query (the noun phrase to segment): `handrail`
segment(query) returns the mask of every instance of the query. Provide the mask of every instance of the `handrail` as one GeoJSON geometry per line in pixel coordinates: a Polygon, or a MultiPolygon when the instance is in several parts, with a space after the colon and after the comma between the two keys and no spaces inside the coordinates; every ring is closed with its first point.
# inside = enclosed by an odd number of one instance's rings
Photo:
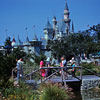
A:
{"type": "Polygon", "coordinates": [[[35,70],[30,73],[24,76],[26,77],[31,75],[39,71],[40,69],[40,68],[36,70],[35,70]]]}
{"type": "Polygon", "coordinates": [[[93,74],[99,77],[100,77],[100,74],[98,74],[94,72],[87,68],[83,67],[81,68],[84,69],[93,74]]]}
{"type": "Polygon", "coordinates": [[[52,73],[50,76],[46,77],[47,78],[43,80],[43,82],[47,80],[57,73],[58,72],[60,71],[55,71],[57,72],[52,73]]]}
{"type": "MultiPolygon", "coordinates": [[[[27,75],[26,76],[26,77],[29,76],[42,69],[62,69],[62,67],[44,67],[40,68],[34,71],[27,75]]],[[[60,71],[58,71],[53,73],[44,80],[45,81],[51,77],[58,72],[60,71]]],[[[75,76],[72,77],[74,77],[78,79],[78,80],[82,80],[81,76],[82,77],[80,74],[80,78],[79,78],[75,76]]],[[[67,66],[67,71],[68,69],[72,69],[72,67],[71,66],[67,66]]],[[[78,66],[74,68],[79,68],[79,69],[83,67],[80,66],[78,66]]],[[[72,74],[68,72],[66,72],[69,74],[72,74]]],[[[63,69],[66,68],[66,67],[63,67],[63,69]]],[[[81,72],[80,71],[80,73],[81,73],[81,72]]]]}
{"type": "MultiPolygon", "coordinates": [[[[62,67],[41,67],[43,68],[39,68],[42,69],[61,69],[62,67]]],[[[72,67],[70,66],[66,66],[64,67],[63,68],[72,69],[72,67]]],[[[76,66],[78,67],[74,67],[77,68],[81,68],[81,66],[76,66]]]]}
{"type": "MultiPolygon", "coordinates": [[[[40,69],[61,69],[62,67],[43,67],[40,69]]],[[[78,79],[78,80],[82,80],[82,70],[80,73],[80,78],[79,78],[75,76],[72,77],[74,77],[78,79]]],[[[66,66],[64,67],[63,67],[64,68],[62,69],[67,68],[68,71],[68,69],[72,69],[72,67],[71,66],[66,66]]],[[[82,69],[82,67],[81,66],[77,66],[73,68],[76,68],[82,69]]],[[[69,74],[72,74],[68,72],[66,72],[69,74]]]]}
{"type": "Polygon", "coordinates": [[[12,80],[14,78],[14,74],[12,73],[18,68],[15,68],[17,67],[13,68],[11,73],[12,77],[12,80]]]}
{"type": "MultiPolygon", "coordinates": [[[[71,66],[59,67],[61,66],[57,67],[44,67],[34,70],[28,74],[23,76],[25,77],[23,78],[30,77],[31,80],[31,76],[35,73],[42,69],[56,69],[54,70],[58,69],[60,69],[58,70],[57,71],[51,74],[51,75],[47,77],[45,78],[47,79],[43,80],[43,82],[52,77],[54,75],[58,72],[59,72],[59,70],[61,70],[62,71],[61,78],[62,76],[62,81],[63,83],[65,79],[64,78],[64,73],[63,72],[66,67],[67,69],[68,70],[73,68],[71,66]]],[[[79,79],[77,80],[82,80],[82,74],[80,74],[80,78],[79,78],[75,76],[72,77],[79,79]]],[[[78,67],[74,67],[77,68],[82,69],[82,67],[80,66],[76,66],[78,67]]],[[[68,72],[67,72],[65,73],[72,74],[68,72]]],[[[82,73],[82,72],[83,71],[79,72],[82,73]]],[[[13,71],[15,70],[11,70],[13,71]]],[[[13,73],[14,72],[12,72],[12,73],[13,73]]]]}

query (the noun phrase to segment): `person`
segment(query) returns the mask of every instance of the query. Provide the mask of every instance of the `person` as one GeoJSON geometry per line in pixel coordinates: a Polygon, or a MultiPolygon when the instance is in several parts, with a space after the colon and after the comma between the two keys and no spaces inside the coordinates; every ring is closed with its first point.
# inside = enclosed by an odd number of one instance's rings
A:
{"type": "Polygon", "coordinates": [[[21,57],[18,61],[17,59],[17,66],[16,64],[17,72],[17,81],[18,81],[21,79],[19,78],[23,76],[23,71],[22,67],[23,61],[22,63],[23,59],[21,57]]]}
{"type": "Polygon", "coordinates": [[[72,62],[72,66],[71,64],[72,68],[72,72],[71,70],[72,76],[75,76],[75,69],[76,65],[75,62],[72,62]]]}
{"type": "Polygon", "coordinates": [[[48,57],[46,61],[46,67],[49,67],[50,65],[50,57],[48,57]]]}
{"type": "MultiPolygon", "coordinates": [[[[46,61],[46,67],[50,67],[51,65],[51,60],[49,56],[46,61]]],[[[47,69],[46,70],[46,77],[50,76],[52,73],[51,69],[49,68],[47,69]]]]}
{"type": "Polygon", "coordinates": [[[60,66],[63,67],[67,66],[67,60],[66,62],[65,57],[61,57],[61,61],[60,66]]]}
{"type": "MultiPolygon", "coordinates": [[[[45,69],[41,69],[40,71],[40,75],[44,78],[43,79],[45,78],[45,73],[46,75],[45,69]]],[[[42,58],[40,62],[40,68],[43,68],[44,66],[44,59],[42,58]]]]}
{"type": "MultiPolygon", "coordinates": [[[[66,65],[67,67],[67,62],[65,58],[66,57],[61,57],[61,60],[60,67],[65,67],[64,70],[65,72],[64,73],[65,79],[67,77],[68,79],[67,75],[68,76],[66,72],[67,72],[67,68],[66,65]]],[[[60,70],[60,75],[62,73],[60,70]]]]}

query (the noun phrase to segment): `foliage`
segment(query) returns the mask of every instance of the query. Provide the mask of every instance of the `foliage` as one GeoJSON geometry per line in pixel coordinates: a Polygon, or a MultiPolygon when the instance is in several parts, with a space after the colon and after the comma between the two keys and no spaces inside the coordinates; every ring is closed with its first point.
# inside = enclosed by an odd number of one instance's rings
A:
{"type": "Polygon", "coordinates": [[[27,85],[21,82],[19,86],[16,87],[12,85],[10,85],[8,89],[7,87],[3,92],[1,90],[1,94],[2,93],[4,98],[7,100],[69,100],[69,96],[70,98],[72,97],[73,99],[74,95],[73,97],[73,93],[70,92],[70,94],[64,87],[63,88],[61,84],[55,84],[50,82],[50,83],[43,84],[36,90],[34,90],[34,87],[30,86],[27,85]]]}
{"type": "Polygon", "coordinates": [[[93,33],[91,34],[93,34],[95,39],[96,39],[97,42],[100,42],[100,24],[96,25],[92,25],[94,26],[90,27],[89,31],[93,33]]]}
{"type": "Polygon", "coordinates": [[[12,48],[11,44],[11,40],[10,37],[7,37],[7,38],[4,45],[6,49],[6,54],[10,54],[11,52],[11,48],[12,48]]]}
{"type": "Polygon", "coordinates": [[[39,65],[42,58],[43,58],[45,62],[46,59],[46,56],[42,53],[39,54],[41,55],[35,55],[37,54],[33,53],[31,58],[32,58],[37,65],[39,65]]]}
{"type": "Polygon", "coordinates": [[[18,48],[13,48],[13,50],[11,54],[12,56],[13,54],[14,58],[18,59],[23,58],[27,55],[26,54],[21,47],[16,47],[18,48]]]}
{"type": "MultiPolygon", "coordinates": [[[[79,33],[75,34],[72,34],[68,36],[66,37],[68,38],[65,38],[58,40],[49,41],[48,44],[49,42],[48,46],[50,50],[51,48],[52,54],[53,56],[58,58],[58,60],[61,56],[65,55],[63,56],[66,56],[66,58],[70,58],[68,60],[73,56],[75,57],[82,54],[82,53],[86,53],[88,55],[91,53],[97,52],[97,50],[96,46],[97,46],[96,42],[93,41],[93,37],[87,34],[86,35],[79,33]]],[[[98,46],[100,47],[99,44],[98,46]]]]}
{"type": "Polygon", "coordinates": [[[27,85],[23,83],[22,84],[21,82],[19,87],[16,87],[12,86],[14,85],[10,86],[10,88],[6,88],[3,94],[4,97],[8,100],[40,100],[38,99],[38,95],[37,91],[33,90],[32,87],[30,87],[27,85]]]}
{"type": "Polygon", "coordinates": [[[19,57],[24,57],[25,55],[25,53],[24,52],[17,49],[15,50],[14,48],[14,52],[13,50],[10,54],[6,55],[2,54],[4,53],[0,53],[0,63],[1,61],[0,66],[0,87],[4,87],[8,84],[6,84],[10,77],[11,77],[11,73],[13,68],[16,67],[16,58],[19,57]]]}
{"type": "MultiPolygon", "coordinates": [[[[98,66],[93,63],[82,63],[81,66],[91,70],[92,71],[96,73],[100,74],[100,66],[98,66]]],[[[86,75],[92,74],[88,72],[89,71],[84,70],[82,71],[83,73],[81,74],[86,75]]]]}
{"type": "Polygon", "coordinates": [[[41,87],[40,92],[40,100],[68,100],[69,98],[68,94],[67,93],[64,88],[61,87],[61,85],[54,84],[48,83],[47,84],[43,84],[41,87]]]}
{"type": "Polygon", "coordinates": [[[12,70],[16,65],[15,58],[14,60],[13,56],[9,55],[10,56],[2,56],[2,60],[1,58],[0,61],[1,62],[3,63],[0,63],[0,84],[1,82],[2,86],[1,84],[0,87],[2,87],[3,84],[4,86],[6,82],[7,82],[11,75],[12,70]]]}
{"type": "Polygon", "coordinates": [[[7,45],[11,46],[11,40],[9,36],[6,40],[4,45],[7,46],[7,45]]]}

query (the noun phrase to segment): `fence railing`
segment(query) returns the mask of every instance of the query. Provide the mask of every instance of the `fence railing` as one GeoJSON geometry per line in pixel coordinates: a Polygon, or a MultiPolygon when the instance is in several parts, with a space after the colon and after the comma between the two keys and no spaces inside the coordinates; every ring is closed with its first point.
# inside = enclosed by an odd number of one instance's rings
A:
{"type": "MultiPolygon", "coordinates": [[[[56,74],[60,72],[58,71],[61,71],[61,74],[59,74],[61,78],[62,82],[65,82],[64,84],[66,85],[65,79],[64,74],[65,72],[70,75],[71,75],[75,78],[76,78],[81,81],[82,79],[82,71],[85,70],[92,74],[92,75],[96,75],[96,76],[100,77],[100,75],[92,71],[90,71],[92,70],[85,67],[80,66],[74,67],[74,68],[79,70],[79,74],[81,75],[77,76],[74,76],[68,71],[73,68],[71,66],[67,66],[65,67],[43,67],[36,70],[33,70],[31,69],[30,73],[29,73],[25,75],[24,74],[24,78],[25,78],[29,77],[29,80],[32,80],[32,76],[36,75],[34,74],[38,72],[40,72],[41,68],[42,69],[48,70],[47,69],[53,70],[53,74],[52,72],[51,75],[47,77],[46,77],[43,81],[41,76],[41,82],[44,82],[49,79],[55,75],[58,75],[56,74]],[[66,72],[65,70],[66,67],[66,72]]],[[[13,73],[16,69],[15,67],[12,71],[12,76],[14,79],[14,73],[13,73]]],[[[39,74],[41,73],[37,73],[39,74]]],[[[28,69],[29,69],[29,68],[28,67],[28,69]]]]}

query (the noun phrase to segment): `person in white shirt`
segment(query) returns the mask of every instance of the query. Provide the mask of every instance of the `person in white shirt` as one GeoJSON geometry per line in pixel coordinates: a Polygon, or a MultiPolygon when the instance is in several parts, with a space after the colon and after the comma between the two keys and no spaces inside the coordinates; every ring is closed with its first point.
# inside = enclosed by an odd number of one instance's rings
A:
{"type": "Polygon", "coordinates": [[[23,76],[23,72],[22,68],[23,60],[21,57],[17,62],[17,67],[16,65],[17,71],[17,81],[19,81],[20,77],[23,76]]]}

